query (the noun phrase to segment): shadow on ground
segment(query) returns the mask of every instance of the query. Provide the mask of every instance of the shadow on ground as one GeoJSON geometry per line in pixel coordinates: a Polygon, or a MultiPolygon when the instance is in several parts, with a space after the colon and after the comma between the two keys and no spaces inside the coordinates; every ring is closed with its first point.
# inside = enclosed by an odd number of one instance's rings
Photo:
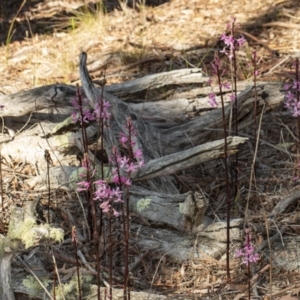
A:
{"type": "MultiPolygon", "coordinates": [[[[5,45],[15,41],[21,41],[27,37],[31,37],[37,34],[50,34],[54,32],[68,30],[68,19],[81,12],[86,11],[93,13],[99,9],[106,13],[107,13],[115,9],[120,9],[120,5],[119,0],[104,0],[102,5],[102,1],[92,0],[83,4],[86,1],[78,0],[71,1],[67,0],[58,1],[44,0],[12,0],[6,1],[0,0],[0,44],[5,45]]],[[[169,1],[170,0],[145,0],[147,6],[158,6],[169,1]]],[[[128,6],[138,9],[138,5],[143,0],[131,0],[126,2],[128,6]]]]}

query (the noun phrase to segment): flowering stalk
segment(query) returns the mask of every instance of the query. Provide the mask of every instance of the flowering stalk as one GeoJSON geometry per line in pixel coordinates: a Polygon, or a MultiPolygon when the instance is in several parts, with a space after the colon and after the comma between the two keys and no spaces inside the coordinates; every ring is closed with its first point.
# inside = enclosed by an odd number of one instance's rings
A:
{"type": "MultiPolygon", "coordinates": [[[[224,96],[223,89],[231,89],[231,93],[229,97],[230,100],[233,104],[233,112],[235,119],[235,134],[238,135],[237,102],[237,92],[236,83],[237,79],[236,56],[235,52],[238,47],[243,45],[246,39],[242,36],[237,39],[234,36],[235,18],[231,18],[233,19],[229,25],[230,29],[230,35],[222,34],[221,39],[224,42],[225,46],[221,52],[225,54],[229,59],[232,67],[231,68],[232,83],[224,82],[221,80],[226,70],[221,70],[221,65],[218,53],[215,54],[212,64],[213,73],[216,75],[221,99],[222,110],[222,114],[224,137],[224,148],[225,170],[226,189],[227,199],[227,240],[226,259],[227,281],[230,282],[230,268],[229,264],[230,260],[230,226],[231,204],[231,196],[229,188],[228,161],[228,149],[227,140],[228,136],[226,116],[225,115],[225,111],[224,96]]],[[[217,107],[218,105],[216,100],[216,96],[214,92],[208,93],[209,103],[212,107],[217,107]]],[[[235,172],[235,187],[234,198],[237,194],[237,188],[238,180],[237,174],[238,162],[238,157],[236,153],[235,172]]]]}
{"type": "Polygon", "coordinates": [[[227,242],[226,259],[227,281],[229,282],[231,281],[230,276],[230,268],[229,264],[230,258],[229,252],[230,254],[230,226],[231,204],[231,197],[229,189],[228,166],[228,153],[227,136],[228,138],[226,119],[225,113],[225,109],[223,93],[223,86],[221,76],[222,76],[221,71],[220,61],[219,58],[218,53],[215,53],[215,57],[213,62],[212,65],[215,75],[216,74],[219,85],[219,90],[221,99],[222,109],[223,130],[224,132],[224,144],[225,176],[226,183],[227,205],[227,242]]]}
{"type": "MultiPolygon", "coordinates": [[[[99,241],[99,237],[95,203],[93,196],[93,188],[92,179],[94,175],[95,169],[92,165],[88,157],[88,143],[86,130],[84,124],[87,124],[91,121],[97,120],[101,120],[102,123],[110,118],[110,114],[108,111],[110,104],[107,102],[101,99],[100,103],[96,103],[94,111],[90,108],[88,99],[83,99],[81,92],[78,86],[77,87],[76,98],[71,102],[75,108],[74,112],[72,114],[72,118],[74,123],[79,122],[81,127],[82,132],[82,136],[84,148],[84,158],[81,165],[86,169],[85,180],[78,183],[78,191],[86,191],[88,200],[88,215],[89,231],[92,236],[95,243],[96,251],[97,255],[96,259],[97,273],[97,288],[98,300],[102,299],[101,298],[100,291],[100,264],[99,241]]],[[[100,234],[102,231],[102,218],[101,216],[100,225],[100,234]]],[[[102,168],[102,175],[103,173],[103,166],[102,168]]]]}
{"type": "Polygon", "coordinates": [[[256,263],[260,258],[258,254],[259,253],[255,253],[255,250],[251,241],[252,237],[249,228],[245,228],[245,240],[244,247],[236,251],[236,257],[238,257],[242,259],[241,263],[247,265],[248,273],[248,299],[250,300],[251,296],[251,288],[250,284],[251,270],[251,263],[256,263]]]}
{"type": "MultiPolygon", "coordinates": [[[[233,103],[233,117],[235,125],[235,135],[238,136],[238,113],[237,92],[237,67],[236,50],[244,44],[246,40],[242,34],[239,38],[235,38],[235,27],[238,27],[235,24],[236,18],[232,16],[231,22],[228,26],[230,32],[229,36],[223,33],[220,40],[224,42],[225,46],[221,52],[225,54],[228,58],[230,62],[231,70],[232,97],[233,103]]],[[[235,157],[235,166],[234,170],[235,176],[234,184],[235,188],[234,193],[234,197],[238,196],[237,195],[238,187],[238,152],[236,152],[235,157]]]]}
{"type": "Polygon", "coordinates": [[[125,207],[122,202],[122,214],[123,224],[124,240],[125,248],[124,267],[125,265],[124,274],[124,282],[123,295],[124,299],[130,300],[129,275],[129,234],[130,230],[129,221],[129,198],[130,188],[132,184],[131,180],[130,180],[132,173],[136,172],[144,163],[142,152],[137,146],[138,146],[135,141],[137,133],[136,132],[131,119],[129,118],[127,121],[126,127],[125,129],[126,133],[121,133],[119,140],[121,146],[127,153],[127,155],[120,155],[114,147],[113,151],[113,157],[111,160],[114,166],[113,175],[113,181],[118,187],[123,189],[123,199],[125,199],[125,207]]]}
{"type": "Polygon", "coordinates": [[[258,68],[259,58],[257,57],[257,53],[255,47],[252,51],[251,62],[252,62],[253,72],[253,80],[254,86],[255,100],[253,104],[253,110],[254,128],[254,134],[255,140],[256,142],[256,137],[257,123],[256,119],[257,111],[257,79],[258,71],[257,66],[258,68]]]}
{"type": "MultiPolygon", "coordinates": [[[[109,159],[113,169],[113,174],[112,183],[105,180],[102,173],[102,179],[98,180],[93,180],[95,169],[91,166],[86,153],[84,157],[83,164],[86,170],[86,179],[78,183],[78,191],[87,191],[95,209],[95,202],[99,205],[101,211],[108,219],[109,232],[111,233],[111,217],[120,217],[120,213],[116,208],[119,202],[122,204],[122,214],[124,237],[125,250],[124,299],[130,300],[129,277],[129,261],[128,257],[129,249],[129,193],[132,183],[130,178],[132,174],[138,170],[144,163],[143,155],[136,142],[136,138],[137,134],[134,127],[132,120],[128,119],[125,127],[124,132],[120,133],[119,141],[120,145],[111,150],[113,155],[109,159]],[[125,198],[125,207],[123,204],[125,198]]],[[[110,105],[102,98],[98,105],[96,103],[94,113],[88,106],[88,102],[83,100],[79,103],[75,101],[73,105],[78,110],[72,114],[73,121],[79,121],[81,125],[93,120],[97,120],[102,123],[99,125],[102,129],[102,135],[104,128],[104,121],[108,121],[110,117],[108,110],[110,105]]],[[[94,221],[94,233],[96,244],[98,235],[96,218],[94,221]]],[[[112,283],[112,258],[110,258],[110,283],[112,283]]],[[[109,242],[112,246],[111,234],[109,236],[109,242]]],[[[87,138],[83,134],[83,138],[87,143],[87,138]]],[[[96,214],[93,209],[93,216],[96,216],[96,214]]],[[[97,286],[100,287],[100,281],[97,286]]],[[[112,293],[110,289],[110,297],[112,293]]]]}

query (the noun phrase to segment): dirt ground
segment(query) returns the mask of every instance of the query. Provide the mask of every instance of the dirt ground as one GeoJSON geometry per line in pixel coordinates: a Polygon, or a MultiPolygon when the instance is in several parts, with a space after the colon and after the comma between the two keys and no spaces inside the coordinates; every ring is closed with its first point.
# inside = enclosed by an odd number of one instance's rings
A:
{"type": "MultiPolygon", "coordinates": [[[[206,71],[211,60],[212,53],[221,46],[218,41],[220,36],[225,30],[231,16],[235,16],[241,26],[240,30],[246,33],[249,46],[241,56],[248,56],[253,46],[257,47],[262,60],[261,67],[262,80],[268,80],[284,69],[287,56],[297,55],[299,47],[299,35],[298,24],[299,16],[298,1],[230,1],[230,5],[225,1],[170,1],[158,6],[142,6],[134,11],[121,3],[117,5],[115,1],[104,1],[105,9],[98,4],[85,4],[80,0],[68,1],[26,1],[22,7],[22,1],[15,0],[6,5],[3,1],[0,6],[1,20],[0,42],[4,45],[0,48],[1,60],[1,72],[5,75],[1,84],[2,93],[11,93],[43,84],[57,82],[74,83],[78,81],[78,56],[81,49],[89,53],[92,74],[96,79],[104,66],[107,70],[108,84],[138,77],[151,73],[190,66],[202,67],[206,71]],[[111,12],[95,18],[95,13],[106,10],[111,12]]],[[[243,78],[248,74],[240,74],[243,78]]]]}
{"type": "MultiPolygon", "coordinates": [[[[236,16],[239,27],[236,33],[245,35],[248,44],[238,53],[239,72],[237,80],[252,83],[253,78],[247,65],[254,46],[261,58],[258,81],[288,81],[293,75],[290,71],[293,58],[300,56],[300,0],[234,0],[230,1],[212,0],[195,0],[147,1],[145,6],[139,4],[139,1],[131,1],[127,6],[122,2],[106,0],[103,4],[77,0],[50,1],[46,0],[8,1],[0,1],[0,72],[1,76],[0,93],[9,94],[56,82],[70,84],[79,83],[78,64],[80,50],[86,51],[89,55],[88,67],[94,80],[98,80],[103,70],[106,69],[108,85],[160,72],[189,67],[200,67],[206,75],[210,75],[212,58],[215,51],[221,49],[220,36],[226,29],[231,17],[236,16]]],[[[274,207],[277,201],[292,194],[298,190],[299,181],[293,179],[296,173],[292,156],[295,152],[295,122],[282,105],[264,117],[262,124],[262,144],[258,153],[259,165],[256,176],[256,184],[249,208],[251,212],[251,222],[264,226],[265,217],[274,207]],[[281,152],[283,145],[287,151],[281,152]]],[[[214,259],[183,266],[166,263],[155,283],[158,292],[167,295],[172,299],[239,299],[245,296],[238,296],[245,291],[247,277],[244,268],[238,266],[233,272],[233,283],[229,286],[224,284],[225,272],[224,265],[214,259]]],[[[177,175],[183,184],[183,190],[196,190],[200,187],[212,201],[212,205],[208,214],[224,218],[225,214],[223,199],[224,187],[224,174],[223,165],[218,161],[213,161],[202,166],[200,173],[201,179],[192,172],[177,175]]],[[[297,299],[300,288],[300,280],[299,269],[295,271],[284,271],[274,267],[272,277],[269,271],[263,272],[256,288],[261,299],[270,299],[271,287],[274,299],[297,299]]],[[[251,161],[254,149],[247,145],[240,152],[240,168],[241,201],[234,212],[235,216],[242,216],[242,210],[248,189],[251,161]]],[[[297,202],[274,222],[274,228],[285,228],[285,237],[297,240],[299,231],[299,203],[297,202]]],[[[241,133],[253,137],[253,132],[249,129],[241,133]]],[[[266,265],[262,262],[257,267],[260,271],[266,265]]]]}

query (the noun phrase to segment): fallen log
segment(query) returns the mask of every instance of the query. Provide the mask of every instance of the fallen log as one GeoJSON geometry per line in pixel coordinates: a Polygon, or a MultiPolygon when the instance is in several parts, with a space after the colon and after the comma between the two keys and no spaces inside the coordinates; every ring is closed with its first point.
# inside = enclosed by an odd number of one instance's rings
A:
{"type": "MultiPolygon", "coordinates": [[[[104,133],[105,147],[109,158],[113,146],[117,144],[117,136],[124,128],[128,117],[132,118],[138,134],[136,142],[137,147],[142,148],[145,158],[145,165],[132,179],[136,182],[147,181],[150,190],[166,195],[171,194],[179,194],[170,176],[178,171],[195,166],[204,162],[224,156],[224,140],[215,141],[217,137],[222,139],[222,122],[220,109],[211,111],[182,124],[160,128],[144,121],[133,109],[129,104],[123,102],[117,97],[103,90],[103,97],[111,103],[112,123],[104,133]]],[[[16,134],[13,141],[2,144],[2,155],[9,163],[18,162],[36,164],[39,175],[26,181],[32,188],[41,190],[45,184],[45,172],[46,166],[44,157],[45,149],[51,153],[55,168],[50,168],[51,188],[68,187],[74,188],[74,183],[78,178],[78,170],[76,156],[82,149],[81,129],[72,123],[70,116],[72,109],[70,103],[77,91],[73,86],[53,85],[32,90],[32,96],[29,91],[20,93],[12,96],[15,105],[21,104],[21,108],[16,110],[22,116],[25,112],[23,108],[24,100],[30,103],[26,112],[31,110],[32,117],[39,124],[33,128],[30,120],[21,132],[19,122],[16,134]],[[43,103],[44,106],[33,106],[35,102],[43,103]],[[33,113],[38,107],[43,110],[33,113]]],[[[198,80],[203,77],[198,68],[195,72],[187,70],[158,75],[153,75],[126,84],[126,89],[129,85],[135,91],[141,91],[145,89],[169,84],[173,85],[187,81],[198,80]],[[166,82],[160,84],[161,78],[166,78],[166,82]],[[155,81],[151,85],[151,80],[155,81]]],[[[258,85],[258,94],[257,113],[270,109],[282,101],[282,96],[278,88],[278,84],[265,84],[258,85]]],[[[240,127],[249,126],[253,116],[252,107],[255,100],[253,88],[249,87],[238,95],[239,104],[238,119],[240,127]]],[[[93,107],[102,95],[102,89],[95,87],[90,79],[86,66],[87,55],[82,53],[80,59],[80,72],[85,93],[93,107]]],[[[238,149],[238,144],[244,143],[246,139],[235,137],[228,137],[228,147],[229,155],[235,153],[238,149]]],[[[90,124],[87,129],[89,144],[95,143],[98,135],[97,130],[97,124],[90,124]]],[[[229,118],[231,107],[227,105],[225,115],[226,119],[229,118]]],[[[10,116],[5,109],[1,113],[5,116],[10,116]]],[[[120,85],[115,90],[118,94],[121,90],[120,85]]],[[[141,214],[141,217],[149,218],[149,214],[145,215],[141,214]]],[[[89,152],[90,157],[94,160],[93,153],[89,152]]],[[[176,228],[172,222],[167,222],[176,228]]],[[[16,117],[12,119],[14,125],[16,117]]],[[[179,224],[178,229],[183,227],[179,224]]],[[[6,101],[9,96],[5,96],[6,101]]],[[[149,221],[158,221],[154,219],[149,221]]]]}
{"type": "MultiPolygon", "coordinates": [[[[204,216],[206,205],[198,205],[196,200],[200,196],[185,194],[156,193],[152,190],[148,190],[138,185],[142,181],[149,180],[157,177],[171,175],[180,170],[196,166],[210,160],[219,158],[224,156],[224,140],[219,140],[202,145],[174,154],[151,160],[136,173],[132,177],[134,188],[130,192],[130,210],[135,213],[141,218],[149,220],[151,222],[159,223],[163,226],[171,227],[180,231],[192,232],[192,228],[199,226],[201,223],[199,216],[204,216]],[[142,204],[145,207],[141,208],[142,204]]],[[[51,191],[60,188],[65,188],[71,190],[76,189],[76,184],[80,181],[85,170],[84,168],[68,166],[60,166],[56,167],[51,167],[49,171],[49,179],[51,191]]],[[[44,171],[41,175],[26,180],[27,184],[33,189],[38,190],[44,190],[48,180],[48,172],[44,171]]],[[[246,142],[247,138],[233,137],[228,137],[228,154],[235,154],[238,150],[238,146],[246,142]]],[[[109,167],[104,168],[105,174],[104,178],[109,182],[112,177],[109,167]]],[[[100,168],[96,168],[95,180],[102,178],[100,168]]]]}
{"type": "MultiPolygon", "coordinates": [[[[109,158],[113,146],[117,145],[117,135],[124,130],[127,119],[131,118],[137,132],[136,145],[144,152],[145,164],[132,178],[134,182],[130,196],[130,215],[139,225],[132,222],[131,226],[138,226],[142,223],[146,224],[143,230],[149,234],[136,241],[138,248],[144,251],[160,251],[166,253],[176,261],[182,262],[201,251],[207,253],[207,249],[213,249],[209,254],[214,257],[221,257],[225,250],[224,243],[226,228],[225,223],[211,224],[212,220],[204,216],[208,203],[205,195],[189,192],[180,194],[171,174],[210,160],[224,157],[224,142],[222,128],[223,122],[220,109],[212,110],[202,115],[202,111],[211,109],[206,105],[207,97],[206,79],[199,69],[175,71],[162,74],[153,75],[120,85],[96,88],[90,78],[86,66],[87,55],[82,52],[80,60],[80,72],[84,93],[93,107],[103,93],[104,99],[110,102],[112,118],[110,127],[104,133],[104,147],[109,158]],[[140,94],[148,90],[155,90],[162,87],[171,89],[184,83],[198,83],[202,85],[189,94],[181,91],[171,101],[141,104],[124,102],[122,98],[136,102],[140,101],[140,94]],[[195,234],[199,240],[195,244],[195,234]],[[179,94],[185,98],[179,98],[179,94]],[[156,228],[150,228],[154,224],[156,228]]],[[[8,96],[0,96],[0,116],[11,118],[11,124],[6,123],[10,130],[14,130],[13,140],[5,139],[1,146],[1,155],[11,164],[17,162],[29,163],[37,166],[37,176],[26,181],[33,190],[46,190],[46,165],[44,157],[45,150],[49,151],[55,164],[50,169],[50,189],[75,189],[82,170],[78,166],[76,155],[82,151],[81,129],[71,122],[70,115],[72,111],[71,102],[76,93],[76,88],[72,86],[55,84],[8,96]]],[[[278,83],[260,83],[257,88],[258,99],[251,85],[242,91],[238,97],[238,121],[240,130],[253,122],[253,102],[257,101],[257,114],[262,113],[281,103],[283,98],[278,83]]],[[[246,138],[228,136],[228,154],[235,154],[238,150],[238,146],[246,141],[246,138]]],[[[89,145],[98,142],[98,124],[90,124],[87,128],[89,145]]],[[[3,274],[11,272],[9,268],[14,252],[0,257],[0,267],[3,274]]],[[[233,220],[231,225],[232,235],[238,238],[242,220],[233,220]]],[[[7,290],[11,289],[11,284],[2,277],[2,285],[7,290]]],[[[225,119],[229,121],[231,106],[227,105],[225,111],[225,119]]],[[[105,170],[105,177],[109,181],[110,171],[108,166],[105,170]]],[[[89,155],[93,158],[94,154],[90,150],[89,155]]]]}

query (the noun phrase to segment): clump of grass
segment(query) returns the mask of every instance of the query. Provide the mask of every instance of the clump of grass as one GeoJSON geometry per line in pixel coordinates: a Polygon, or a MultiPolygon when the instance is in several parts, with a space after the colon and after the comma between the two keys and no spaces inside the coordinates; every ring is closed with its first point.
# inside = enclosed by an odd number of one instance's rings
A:
{"type": "Polygon", "coordinates": [[[72,31],[81,27],[88,27],[92,28],[98,21],[104,18],[105,18],[106,12],[107,12],[106,7],[103,2],[104,1],[99,1],[93,6],[86,3],[86,4],[76,11],[73,12],[71,17],[68,18],[66,23],[60,25],[72,31]]]}
{"type": "Polygon", "coordinates": [[[20,7],[14,17],[9,28],[9,30],[7,34],[6,43],[6,62],[8,58],[9,45],[12,39],[13,35],[13,29],[17,18],[20,12],[26,3],[27,0],[23,0],[23,1],[20,7]]]}

